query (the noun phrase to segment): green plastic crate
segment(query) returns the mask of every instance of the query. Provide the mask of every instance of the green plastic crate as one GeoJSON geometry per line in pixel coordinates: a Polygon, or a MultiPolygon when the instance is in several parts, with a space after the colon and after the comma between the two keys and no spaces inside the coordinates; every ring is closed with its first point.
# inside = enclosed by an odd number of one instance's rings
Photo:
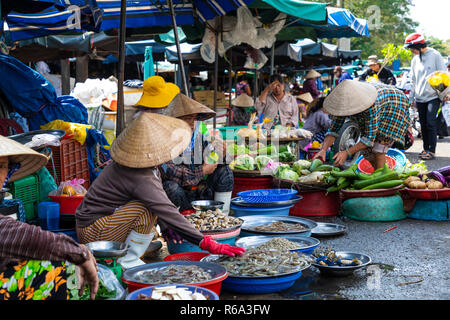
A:
{"type": "Polygon", "coordinates": [[[7,184],[14,199],[20,199],[23,203],[26,215],[26,221],[31,222],[37,219],[38,216],[37,211],[37,206],[40,201],[40,190],[39,177],[36,173],[23,178],[7,184]]]}

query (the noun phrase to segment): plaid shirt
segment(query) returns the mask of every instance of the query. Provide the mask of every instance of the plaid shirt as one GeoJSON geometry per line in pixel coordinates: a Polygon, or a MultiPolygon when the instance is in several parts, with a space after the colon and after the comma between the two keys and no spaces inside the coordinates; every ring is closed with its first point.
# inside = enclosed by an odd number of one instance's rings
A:
{"type": "MultiPolygon", "coordinates": [[[[348,118],[357,122],[361,131],[361,136],[360,141],[369,147],[373,146],[376,141],[384,144],[388,144],[392,142],[403,142],[406,131],[410,123],[410,116],[409,111],[412,104],[408,97],[402,91],[390,86],[379,84],[374,84],[378,92],[378,96],[374,103],[371,107],[364,111],[348,118]]],[[[338,133],[345,121],[346,117],[333,116],[329,115],[332,123],[327,135],[338,137],[338,133]]]]}

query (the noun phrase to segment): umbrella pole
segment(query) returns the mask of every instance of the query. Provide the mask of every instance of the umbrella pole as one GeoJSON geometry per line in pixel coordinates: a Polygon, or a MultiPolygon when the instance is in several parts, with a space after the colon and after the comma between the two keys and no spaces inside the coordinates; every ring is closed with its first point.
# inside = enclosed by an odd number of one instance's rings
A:
{"type": "MultiPolygon", "coordinates": [[[[213,105],[214,109],[213,109],[216,114],[217,106],[217,100],[218,80],[218,62],[219,58],[218,49],[219,42],[218,40],[219,36],[219,32],[220,31],[216,30],[215,47],[215,56],[214,77],[214,103],[213,105]]],[[[217,118],[217,114],[214,115],[213,124],[213,139],[215,139],[216,128],[217,118]]],[[[222,24],[222,17],[220,17],[220,27],[222,24]]]]}
{"type": "Polygon", "coordinates": [[[126,26],[126,0],[121,0],[120,24],[119,43],[119,57],[118,80],[117,107],[116,126],[116,137],[120,135],[124,128],[124,102],[123,85],[124,79],[125,57],[125,53],[124,46],[125,48],[126,26]]]}
{"type": "Polygon", "coordinates": [[[180,68],[183,87],[185,92],[184,92],[186,96],[189,96],[189,93],[187,85],[186,78],[182,56],[179,39],[177,30],[177,26],[175,17],[175,13],[172,0],[168,0],[168,2],[171,14],[172,21],[174,32],[175,39],[177,50],[178,59],[180,68]]]}

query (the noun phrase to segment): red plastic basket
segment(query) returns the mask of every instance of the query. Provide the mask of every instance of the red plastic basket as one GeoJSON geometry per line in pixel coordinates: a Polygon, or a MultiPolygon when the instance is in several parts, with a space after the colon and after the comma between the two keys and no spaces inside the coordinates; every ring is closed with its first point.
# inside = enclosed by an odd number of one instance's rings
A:
{"type": "MultiPolygon", "coordinates": [[[[78,141],[71,139],[63,139],[60,146],[57,147],[51,146],[53,161],[55,168],[58,184],[65,181],[71,180],[76,178],[85,180],[84,186],[87,190],[90,185],[89,164],[87,154],[86,145],[81,145],[78,141]]],[[[52,175],[54,173],[53,168],[52,161],[48,161],[47,168],[52,175]]]]}
{"type": "Polygon", "coordinates": [[[164,258],[163,261],[180,261],[178,260],[187,261],[199,261],[203,258],[209,255],[209,253],[203,252],[185,252],[183,253],[178,253],[170,255],[164,258]]]}
{"type": "MultiPolygon", "coordinates": [[[[190,284],[188,285],[193,285],[205,288],[210,290],[214,292],[218,295],[220,296],[221,289],[222,285],[222,282],[228,277],[228,273],[226,273],[226,274],[219,278],[209,281],[202,283],[194,284],[190,284]]],[[[129,294],[130,293],[136,290],[146,287],[155,286],[154,284],[145,284],[129,281],[121,277],[121,280],[126,284],[127,284],[129,294]]]]}
{"type": "Polygon", "coordinates": [[[71,214],[71,215],[75,214],[76,210],[83,200],[85,196],[57,196],[49,195],[49,198],[54,202],[56,202],[60,204],[60,214],[64,215],[67,214],[71,214]]]}
{"type": "Polygon", "coordinates": [[[269,189],[273,188],[273,177],[256,177],[250,178],[236,177],[235,175],[234,180],[234,185],[232,193],[232,197],[236,197],[239,192],[252,190],[259,189],[269,189]]]}
{"type": "MultiPolygon", "coordinates": [[[[374,168],[373,167],[368,160],[367,160],[363,158],[358,164],[358,169],[362,172],[368,174],[370,174],[374,172],[374,168]]],[[[396,165],[396,160],[389,156],[386,156],[386,162],[388,165],[390,169],[394,169],[396,165]]]]}
{"type": "Polygon", "coordinates": [[[297,194],[304,198],[298,202],[290,210],[289,215],[294,216],[335,216],[339,213],[340,207],[340,203],[339,192],[332,192],[326,195],[326,191],[304,191],[297,194]]]}

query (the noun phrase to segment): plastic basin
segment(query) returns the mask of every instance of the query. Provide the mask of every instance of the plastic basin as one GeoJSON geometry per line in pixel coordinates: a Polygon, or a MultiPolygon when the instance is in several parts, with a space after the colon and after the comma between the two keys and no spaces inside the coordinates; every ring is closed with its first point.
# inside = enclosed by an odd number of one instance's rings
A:
{"type": "Polygon", "coordinates": [[[258,278],[239,278],[230,276],[224,280],[222,286],[224,290],[232,292],[248,294],[265,294],[278,292],[289,288],[302,276],[302,272],[300,270],[299,272],[287,275],[280,276],[276,277],[258,278]]]}
{"type": "Polygon", "coordinates": [[[76,210],[78,207],[82,202],[84,198],[84,196],[59,196],[49,195],[49,198],[54,202],[59,203],[60,207],[60,214],[64,215],[65,214],[75,214],[76,210]]]}
{"type": "Polygon", "coordinates": [[[282,206],[278,207],[260,208],[247,207],[237,206],[233,204],[230,204],[230,208],[233,212],[233,216],[238,217],[252,215],[263,215],[284,216],[288,216],[290,211],[290,209],[295,205],[282,206]]]}
{"type": "MultiPolygon", "coordinates": [[[[209,300],[219,300],[219,296],[214,292],[206,288],[196,286],[184,285],[176,285],[177,288],[186,288],[191,292],[197,292],[203,294],[209,300]]],[[[134,291],[129,294],[126,298],[126,300],[138,300],[137,297],[138,299],[139,294],[144,294],[148,296],[151,296],[152,292],[155,287],[159,288],[169,286],[174,286],[172,285],[157,285],[159,286],[148,287],[142,288],[134,291]]]]}
{"type": "Polygon", "coordinates": [[[294,206],[290,211],[290,216],[334,216],[338,214],[340,207],[340,203],[339,192],[332,192],[327,195],[325,191],[305,191],[303,192],[299,192],[299,195],[303,197],[301,201],[294,205],[294,206]]]}

